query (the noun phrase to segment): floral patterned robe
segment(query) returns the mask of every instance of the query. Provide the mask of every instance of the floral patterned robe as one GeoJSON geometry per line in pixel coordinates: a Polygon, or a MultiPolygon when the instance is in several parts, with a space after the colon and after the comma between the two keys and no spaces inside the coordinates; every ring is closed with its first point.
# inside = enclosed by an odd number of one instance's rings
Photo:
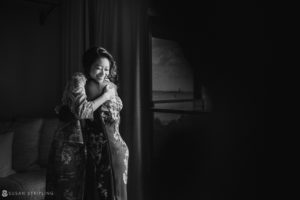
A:
{"type": "Polygon", "coordinates": [[[101,107],[94,111],[92,105],[92,100],[88,102],[85,87],[87,81],[83,73],[75,73],[65,89],[62,101],[62,105],[59,109],[59,115],[61,122],[54,137],[49,157],[46,185],[46,191],[55,194],[46,196],[44,200],[127,200],[127,194],[126,189],[129,151],[119,132],[120,114],[122,107],[122,101],[117,95],[111,100],[104,103],[101,107]]]}

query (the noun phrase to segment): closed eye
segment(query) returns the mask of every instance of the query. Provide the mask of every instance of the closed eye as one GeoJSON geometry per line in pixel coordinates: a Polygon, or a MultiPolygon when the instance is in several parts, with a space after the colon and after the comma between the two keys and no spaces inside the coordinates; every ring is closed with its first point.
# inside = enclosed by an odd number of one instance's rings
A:
{"type": "Polygon", "coordinates": [[[96,66],[95,69],[100,70],[104,68],[105,71],[109,71],[109,67],[104,67],[100,65],[98,66],[96,66]]]}

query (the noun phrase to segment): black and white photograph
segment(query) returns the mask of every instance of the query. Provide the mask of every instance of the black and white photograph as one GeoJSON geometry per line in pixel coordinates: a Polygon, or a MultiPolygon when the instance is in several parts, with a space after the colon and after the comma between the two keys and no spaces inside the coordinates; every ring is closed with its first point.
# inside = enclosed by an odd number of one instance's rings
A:
{"type": "Polygon", "coordinates": [[[265,69],[272,65],[272,37],[270,31],[270,18],[265,1],[169,0],[1,0],[0,8],[0,199],[7,200],[243,200],[268,199],[266,195],[265,157],[264,108],[266,92],[265,85],[265,69]]]}

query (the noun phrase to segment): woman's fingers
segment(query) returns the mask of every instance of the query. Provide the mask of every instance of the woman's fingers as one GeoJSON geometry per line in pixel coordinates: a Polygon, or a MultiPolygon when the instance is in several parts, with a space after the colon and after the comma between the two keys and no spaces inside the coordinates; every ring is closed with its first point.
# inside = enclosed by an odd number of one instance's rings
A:
{"type": "Polygon", "coordinates": [[[115,88],[111,85],[109,83],[105,88],[105,93],[108,95],[109,99],[113,98],[115,94],[114,89],[115,88]]]}

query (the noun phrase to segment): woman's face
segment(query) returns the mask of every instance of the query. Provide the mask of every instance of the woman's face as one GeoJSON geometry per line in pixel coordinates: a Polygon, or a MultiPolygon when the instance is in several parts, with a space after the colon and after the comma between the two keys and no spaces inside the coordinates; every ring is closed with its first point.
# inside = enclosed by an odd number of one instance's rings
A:
{"type": "Polygon", "coordinates": [[[90,74],[89,74],[91,78],[100,83],[102,83],[108,77],[110,70],[110,63],[108,59],[104,57],[97,59],[91,67],[90,72],[90,74]]]}

